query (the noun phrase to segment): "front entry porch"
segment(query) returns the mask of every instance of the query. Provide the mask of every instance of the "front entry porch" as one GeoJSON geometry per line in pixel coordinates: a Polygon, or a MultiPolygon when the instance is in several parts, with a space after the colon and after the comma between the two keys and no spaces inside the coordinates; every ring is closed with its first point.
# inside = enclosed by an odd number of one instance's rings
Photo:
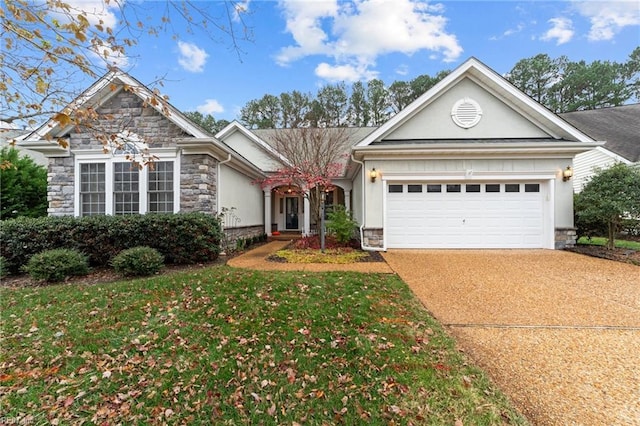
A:
{"type": "MultiPolygon", "coordinates": [[[[289,235],[296,234],[303,236],[311,235],[317,233],[317,226],[312,217],[309,198],[296,187],[288,186],[281,186],[273,188],[265,188],[264,192],[265,224],[265,233],[269,236],[273,236],[274,232],[281,235],[285,234],[289,235]]],[[[346,190],[339,186],[335,186],[331,191],[326,192],[325,199],[325,207],[328,211],[332,205],[343,205],[349,211],[351,204],[351,189],[346,190]]]]}

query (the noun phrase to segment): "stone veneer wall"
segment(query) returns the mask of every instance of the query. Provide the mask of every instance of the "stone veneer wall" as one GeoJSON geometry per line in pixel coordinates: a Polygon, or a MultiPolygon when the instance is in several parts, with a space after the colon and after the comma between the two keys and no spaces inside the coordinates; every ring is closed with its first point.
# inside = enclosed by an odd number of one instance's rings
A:
{"type": "Polygon", "coordinates": [[[555,249],[561,249],[574,247],[576,244],[576,238],[577,236],[575,228],[555,228],[555,249]]]}
{"type": "Polygon", "coordinates": [[[384,230],[381,228],[364,228],[363,231],[363,239],[364,239],[363,243],[365,247],[379,248],[383,248],[384,244],[384,230]]]}
{"type": "MultiPolygon", "coordinates": [[[[188,136],[181,129],[151,107],[144,107],[143,102],[136,94],[122,90],[97,109],[100,115],[98,127],[106,134],[116,134],[124,129],[129,130],[149,142],[149,147],[176,147],[175,138],[188,136]]],[[[74,215],[74,150],[98,150],[103,148],[102,144],[89,129],[74,129],[68,138],[71,156],[63,158],[50,158],[48,168],[48,214],[53,216],[74,215]]],[[[109,158],[109,154],[105,154],[105,159],[109,158]]]]}
{"type": "Polygon", "coordinates": [[[243,239],[264,235],[264,225],[255,225],[253,226],[245,226],[241,227],[225,228],[224,232],[226,240],[222,250],[235,249],[237,240],[241,238],[245,238],[243,239]],[[225,243],[227,247],[224,247],[225,243]]]}
{"type": "Polygon", "coordinates": [[[74,161],[72,157],[54,158],[49,159],[47,179],[48,184],[47,188],[48,214],[51,216],[61,216],[74,215],[74,161]]]}
{"type": "Polygon", "coordinates": [[[217,167],[218,161],[206,154],[181,155],[180,198],[180,210],[184,212],[202,212],[212,214],[217,211],[217,167]]]}

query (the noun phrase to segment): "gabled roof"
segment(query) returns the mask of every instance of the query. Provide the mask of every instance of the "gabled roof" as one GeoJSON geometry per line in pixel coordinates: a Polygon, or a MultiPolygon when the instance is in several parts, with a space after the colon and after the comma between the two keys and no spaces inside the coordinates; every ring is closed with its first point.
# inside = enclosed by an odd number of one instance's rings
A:
{"type": "Polygon", "coordinates": [[[215,135],[216,139],[224,140],[232,134],[236,132],[239,132],[257,145],[275,159],[285,164],[290,164],[289,160],[288,160],[274,149],[274,148],[257,135],[255,130],[253,131],[248,129],[236,120],[234,120],[215,135]]]}
{"type": "MultiPolygon", "coordinates": [[[[177,109],[167,102],[148,102],[153,98],[158,98],[152,91],[136,79],[124,72],[117,69],[113,69],[104,75],[66,107],[63,112],[70,114],[77,108],[98,108],[126,87],[135,88],[135,94],[140,97],[143,101],[147,101],[149,106],[153,108],[187,133],[195,137],[204,138],[212,137],[208,133],[193,123],[177,109]]],[[[24,139],[30,141],[40,140],[48,136],[55,138],[63,136],[72,129],[73,125],[62,126],[52,117],[24,139]]]]}
{"type": "MultiPolygon", "coordinates": [[[[188,137],[183,137],[176,141],[177,146],[189,153],[206,153],[211,154],[226,162],[238,169],[255,177],[264,175],[261,170],[225,144],[194,123],[175,107],[164,100],[156,102],[150,101],[158,96],[142,83],[128,74],[117,69],[112,69],[86,90],[62,111],[68,114],[79,108],[98,108],[127,87],[150,107],[181,129],[188,137]]],[[[44,153],[49,156],[61,156],[70,154],[68,149],[60,146],[54,139],[66,136],[76,125],[70,124],[64,126],[52,118],[23,139],[19,145],[44,153]]]]}
{"type": "MultiPolygon", "coordinates": [[[[354,145],[355,145],[377,128],[378,127],[345,127],[340,129],[346,137],[343,144],[339,162],[342,166],[343,173],[343,177],[347,176],[349,172],[350,155],[349,155],[354,145]]],[[[274,140],[279,132],[292,132],[296,129],[287,129],[256,129],[251,131],[272,149],[275,151],[273,147],[274,140]]]]}
{"type": "Polygon", "coordinates": [[[604,148],[632,162],[640,162],[640,103],[635,104],[566,113],[560,114],[562,118],[592,137],[605,142],[604,148]]]}
{"type": "Polygon", "coordinates": [[[388,135],[401,126],[439,97],[466,77],[470,79],[509,105],[555,139],[585,142],[595,142],[592,138],[559,117],[549,110],[532,99],[490,68],[472,56],[442,80],[356,145],[356,149],[365,147],[382,140],[388,135]]]}

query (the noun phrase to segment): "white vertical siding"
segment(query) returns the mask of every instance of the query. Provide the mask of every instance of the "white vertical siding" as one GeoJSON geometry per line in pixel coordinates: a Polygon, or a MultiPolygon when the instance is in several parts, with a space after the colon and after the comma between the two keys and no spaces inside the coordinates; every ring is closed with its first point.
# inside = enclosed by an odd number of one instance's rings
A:
{"type": "Polygon", "coordinates": [[[622,162],[629,165],[629,161],[603,148],[596,148],[596,149],[576,155],[573,162],[573,167],[574,171],[573,178],[573,188],[576,193],[580,192],[592,176],[596,173],[598,169],[605,169],[613,165],[617,162],[622,162]]]}

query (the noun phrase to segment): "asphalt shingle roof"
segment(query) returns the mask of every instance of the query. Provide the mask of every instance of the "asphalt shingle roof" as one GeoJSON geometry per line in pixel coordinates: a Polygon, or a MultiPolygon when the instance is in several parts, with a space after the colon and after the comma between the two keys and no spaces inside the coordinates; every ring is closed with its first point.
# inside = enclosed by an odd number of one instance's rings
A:
{"type": "Polygon", "coordinates": [[[560,117],[598,141],[605,141],[605,148],[633,162],[640,162],[640,103],[592,110],[578,111],[560,114],[560,117]]]}

